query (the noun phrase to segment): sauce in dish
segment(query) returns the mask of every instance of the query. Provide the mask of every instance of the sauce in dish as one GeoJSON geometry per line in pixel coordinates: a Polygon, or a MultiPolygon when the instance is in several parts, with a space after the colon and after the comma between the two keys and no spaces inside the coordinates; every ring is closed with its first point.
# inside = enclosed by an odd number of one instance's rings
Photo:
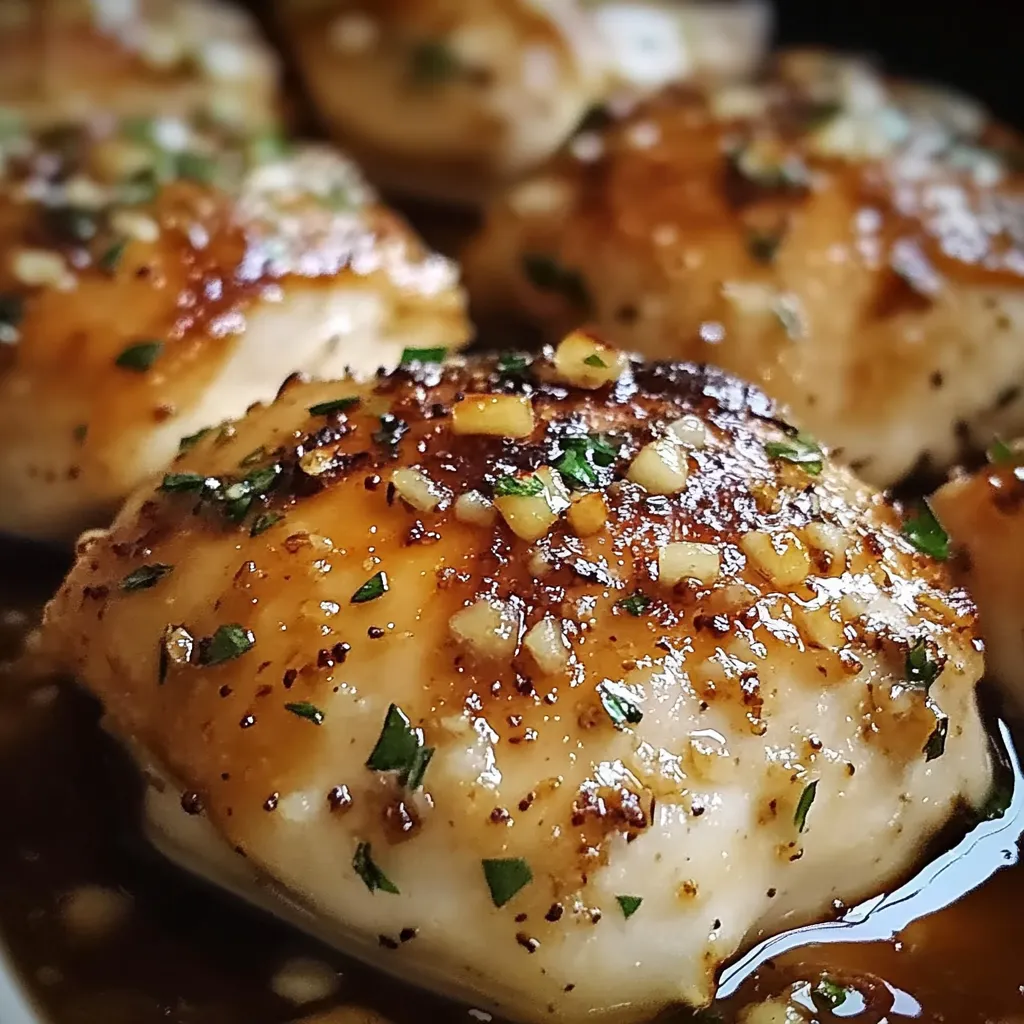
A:
{"type": "MultiPolygon", "coordinates": [[[[488,1014],[441,1000],[365,968],[180,873],[148,848],[137,827],[139,788],[128,759],[99,728],[97,706],[68,683],[13,664],[64,566],[35,549],[0,547],[0,625],[4,664],[0,672],[0,781],[6,824],[0,850],[0,927],[16,969],[46,1018],[57,1024],[282,1024],[309,1019],[352,1022],[377,1015],[395,1023],[489,1021],[488,1014]]],[[[1005,744],[996,754],[1004,763],[986,821],[960,823],[905,884],[854,909],[837,908],[835,921],[781,935],[755,947],[722,973],[719,1003],[699,1017],[755,1023],[843,1018],[860,1021],[1013,1022],[1024,1020],[1024,870],[1018,864],[1018,837],[1024,827],[1024,790],[1013,786],[1018,770],[1009,731],[999,722],[991,730],[1005,744]]]]}

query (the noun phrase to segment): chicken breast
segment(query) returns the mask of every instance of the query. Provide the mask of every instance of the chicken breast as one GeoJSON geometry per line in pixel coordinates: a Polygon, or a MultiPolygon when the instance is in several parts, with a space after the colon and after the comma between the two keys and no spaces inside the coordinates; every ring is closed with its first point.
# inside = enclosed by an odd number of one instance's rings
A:
{"type": "Polygon", "coordinates": [[[467,284],[482,316],[517,311],[556,335],[583,320],[592,321],[620,346],[654,357],[705,360],[757,381],[870,482],[887,486],[924,463],[944,467],[969,444],[1024,427],[1020,385],[1024,373],[1024,178],[1014,170],[1022,145],[967,101],[932,90],[887,82],[861,62],[796,52],[785,57],[771,81],[698,93],[671,91],[601,130],[584,132],[549,166],[496,201],[466,257],[467,284]]]}
{"type": "Polygon", "coordinates": [[[226,123],[253,128],[271,123],[279,117],[278,60],[259,34],[253,19],[240,8],[215,0],[5,0],[0,6],[0,106],[39,124],[53,124],[103,111],[129,116],[192,116],[200,113],[226,123]]]}
{"type": "Polygon", "coordinates": [[[128,501],[110,530],[83,538],[75,567],[48,609],[43,642],[104,703],[109,728],[129,745],[150,780],[150,829],[180,861],[386,969],[522,1020],[641,1019],[675,1003],[706,1004],[720,963],[764,933],[813,920],[886,885],[910,869],[957,806],[980,802],[989,787],[989,754],[973,691],[983,666],[971,603],[879,496],[778,420],[764,395],[713,369],[632,361],[585,335],[572,335],[553,353],[407,365],[373,382],[289,383],[272,405],[254,409],[226,435],[206,437],[128,501]]]}
{"type": "Polygon", "coordinates": [[[1021,543],[1024,531],[1024,457],[1019,448],[996,442],[991,451],[992,463],[971,475],[959,474],[936,492],[931,500],[932,508],[953,543],[952,569],[977,602],[986,646],[987,672],[999,685],[1011,712],[1018,717],[1024,715],[1024,689],[1020,683],[1024,664],[1024,550],[1021,543]]]}
{"type": "Polygon", "coordinates": [[[287,0],[279,5],[282,24],[322,118],[365,166],[373,179],[413,194],[458,201],[476,201],[500,183],[540,163],[565,140],[590,109],[617,93],[640,94],[673,80],[696,77],[720,77],[748,72],[762,57],[770,27],[769,7],[761,1],[683,3],[660,0],[459,0],[287,0]]]}
{"type": "Polygon", "coordinates": [[[425,250],[401,220],[381,205],[350,162],[321,146],[288,149],[276,136],[229,137],[174,119],[114,122],[104,119],[30,135],[13,131],[0,141],[0,348],[0,530],[33,538],[70,540],[84,527],[106,523],[128,491],[175,456],[181,438],[242,413],[254,401],[271,399],[286,376],[297,371],[330,377],[397,363],[404,347],[460,345],[469,334],[453,264],[425,250]]]}

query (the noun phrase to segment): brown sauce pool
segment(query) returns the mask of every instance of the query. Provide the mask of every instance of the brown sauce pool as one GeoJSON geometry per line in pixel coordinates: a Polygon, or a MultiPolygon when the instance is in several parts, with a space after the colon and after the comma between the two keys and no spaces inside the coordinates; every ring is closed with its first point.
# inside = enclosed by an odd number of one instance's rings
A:
{"type": "MultiPolygon", "coordinates": [[[[489,1021],[488,1016],[442,1000],[371,971],[181,873],[148,848],[136,825],[139,794],[128,758],[98,729],[99,708],[67,682],[31,676],[10,666],[64,568],[59,558],[38,550],[0,544],[0,934],[21,977],[47,1019],[56,1024],[286,1024],[335,1007],[364,1007],[397,1024],[489,1021]],[[335,990],[301,1006],[275,992],[273,980],[294,957],[317,961],[335,990]],[[75,927],[69,907],[82,886],[101,886],[116,895],[123,915],[90,932],[75,927]]],[[[720,1003],[697,1017],[731,1021],[748,1006],[785,992],[798,1015],[785,1020],[921,1021],[932,1024],[1024,1024],[1024,866],[1018,864],[1018,839],[1024,828],[1024,786],[1019,786],[1005,815],[956,834],[902,886],[847,912],[842,919],[770,939],[723,972],[720,1003]],[[823,974],[857,988],[832,1012],[808,994],[823,974]]],[[[1007,785],[1019,776],[1008,731],[996,726],[1006,743],[1007,785]]]]}

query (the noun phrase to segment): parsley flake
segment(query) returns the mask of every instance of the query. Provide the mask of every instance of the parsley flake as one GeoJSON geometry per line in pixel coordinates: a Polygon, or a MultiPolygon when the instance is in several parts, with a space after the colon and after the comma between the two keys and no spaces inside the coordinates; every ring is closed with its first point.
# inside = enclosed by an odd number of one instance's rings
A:
{"type": "Polygon", "coordinates": [[[783,232],[779,230],[750,229],[747,234],[747,249],[752,258],[757,262],[763,265],[772,265],[784,238],[783,232]]]}
{"type": "Polygon", "coordinates": [[[88,433],[88,425],[83,423],[75,426],[73,430],[73,436],[76,442],[80,444],[84,442],[88,433]]]}
{"type": "Polygon", "coordinates": [[[378,599],[389,590],[386,572],[379,571],[357,589],[350,599],[351,603],[366,603],[378,599]]]}
{"type": "Polygon", "coordinates": [[[127,246],[127,239],[121,238],[114,241],[99,257],[97,263],[99,269],[108,274],[115,273],[127,246]]]}
{"type": "Polygon", "coordinates": [[[642,721],[643,713],[636,701],[635,697],[625,686],[605,679],[597,688],[602,705],[616,727],[621,728],[627,724],[634,725],[638,724],[642,721]]]}
{"type": "Polygon", "coordinates": [[[204,437],[211,432],[211,428],[202,428],[194,434],[182,437],[179,442],[179,446],[178,450],[180,454],[190,451],[204,437]]]}
{"type": "Polygon", "coordinates": [[[996,437],[993,440],[986,453],[988,461],[992,464],[997,465],[1014,465],[1024,457],[1024,453],[1015,452],[1008,444],[1000,438],[996,437]]]}
{"type": "Polygon", "coordinates": [[[393,894],[399,894],[399,889],[394,884],[373,861],[371,844],[367,842],[360,842],[357,847],[352,862],[353,869],[362,880],[370,892],[381,891],[393,894]]]}
{"type": "Polygon", "coordinates": [[[505,905],[520,891],[534,879],[528,862],[521,858],[501,858],[499,859],[485,859],[481,862],[485,877],[494,905],[499,908],[505,905]]]}
{"type": "Polygon", "coordinates": [[[939,522],[927,501],[923,500],[918,508],[917,514],[904,522],[902,528],[903,535],[918,551],[943,561],[948,559],[950,554],[949,536],[939,522]]]}
{"type": "Polygon", "coordinates": [[[366,762],[366,766],[374,771],[398,771],[400,783],[412,791],[420,788],[426,770],[434,753],[434,748],[426,747],[422,730],[411,726],[410,720],[396,704],[390,704],[383,726],[372,752],[366,762]]]}
{"type": "Polygon", "coordinates": [[[905,675],[908,682],[915,686],[921,687],[927,692],[941,671],[941,665],[931,657],[929,649],[923,638],[918,638],[906,655],[905,664],[905,675]]]}
{"type": "Polygon", "coordinates": [[[204,638],[200,643],[200,664],[207,666],[217,665],[240,657],[252,649],[255,643],[254,633],[238,624],[227,624],[217,628],[212,637],[204,638]]]}
{"type": "Polygon", "coordinates": [[[927,763],[941,756],[945,751],[949,725],[949,717],[936,708],[933,704],[931,708],[936,717],[936,724],[923,749],[927,763]]]}
{"type": "Polygon", "coordinates": [[[119,586],[122,591],[131,592],[148,589],[154,586],[173,571],[174,566],[166,564],[156,563],[141,566],[128,574],[121,580],[119,586]]]}
{"type": "Polygon", "coordinates": [[[400,364],[404,366],[416,363],[442,363],[446,357],[447,349],[443,347],[435,347],[431,348],[405,348],[402,353],[400,364]]]}
{"type": "Polygon", "coordinates": [[[170,473],[165,475],[159,487],[161,491],[173,493],[182,492],[196,492],[202,490],[206,484],[208,478],[200,474],[188,472],[170,473]]]}
{"type": "Polygon", "coordinates": [[[410,71],[415,82],[425,85],[436,85],[451,79],[460,73],[462,67],[457,55],[446,42],[438,40],[424,40],[413,47],[410,56],[410,71]]]}
{"type": "Polygon", "coordinates": [[[554,465],[570,487],[577,490],[591,488],[597,485],[599,479],[596,467],[605,468],[613,464],[618,456],[618,449],[598,434],[584,437],[570,437],[561,439],[559,443],[563,452],[554,465]]]}
{"type": "Polygon", "coordinates": [[[639,908],[643,901],[642,897],[623,895],[618,895],[615,897],[625,919],[629,919],[639,908]]]}
{"type": "Polygon", "coordinates": [[[635,590],[633,594],[616,602],[616,607],[621,608],[629,614],[635,617],[640,617],[649,608],[652,603],[652,599],[639,590],[635,590]]]}
{"type": "Polygon", "coordinates": [[[595,353],[585,358],[583,362],[587,365],[599,368],[607,368],[608,364],[606,363],[595,353]]]}
{"type": "Polygon", "coordinates": [[[807,433],[799,432],[783,441],[770,441],[765,444],[765,452],[770,458],[783,460],[799,465],[810,475],[818,475],[822,472],[824,455],[817,441],[807,433]]]}
{"type": "Polygon", "coordinates": [[[847,987],[827,976],[823,976],[819,982],[810,991],[811,999],[819,1009],[824,1008],[834,1010],[844,1004],[849,994],[847,987]]]}
{"type": "Polygon", "coordinates": [[[805,787],[800,797],[796,807],[793,820],[798,832],[801,833],[805,831],[808,814],[814,802],[818,784],[818,780],[814,780],[805,787]]]}
{"type": "Polygon", "coordinates": [[[523,272],[529,282],[539,291],[559,294],[572,305],[584,309],[589,309],[593,303],[583,277],[578,271],[565,267],[552,256],[543,254],[525,254],[522,259],[523,272]]]}
{"type": "Polygon", "coordinates": [[[359,404],[360,399],[356,396],[347,396],[347,397],[331,400],[316,404],[308,408],[308,412],[314,416],[327,416],[336,412],[344,411],[354,406],[359,404]]]}
{"type": "Polygon", "coordinates": [[[499,497],[530,497],[537,496],[543,493],[544,487],[543,481],[534,474],[520,478],[510,475],[505,475],[497,479],[494,486],[494,496],[499,497]]]}
{"type": "Polygon", "coordinates": [[[308,702],[291,702],[284,705],[284,709],[299,717],[310,721],[319,726],[323,723],[325,717],[323,712],[314,705],[308,702]]]}
{"type": "Polygon", "coordinates": [[[257,537],[282,521],[285,517],[283,513],[275,511],[269,511],[259,514],[254,521],[250,530],[250,537],[257,537]]]}
{"type": "Polygon", "coordinates": [[[147,340],[132,345],[123,350],[114,361],[116,366],[136,372],[144,372],[150,369],[162,353],[164,343],[159,340],[147,340]]]}
{"type": "Polygon", "coordinates": [[[523,376],[529,368],[530,362],[527,356],[514,352],[504,352],[499,355],[496,365],[496,369],[501,378],[512,379],[523,376]]]}

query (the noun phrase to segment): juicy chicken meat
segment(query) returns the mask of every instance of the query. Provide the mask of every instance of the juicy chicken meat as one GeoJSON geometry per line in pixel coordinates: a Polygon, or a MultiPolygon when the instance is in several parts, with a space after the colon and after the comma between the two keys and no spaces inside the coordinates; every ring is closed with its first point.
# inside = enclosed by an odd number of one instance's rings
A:
{"type": "Polygon", "coordinates": [[[1024,426],[1024,295],[1024,177],[1012,170],[1022,152],[1019,142],[967,101],[921,87],[888,83],[858,61],[792,52],[768,81],[696,93],[672,90],[601,129],[582,132],[556,160],[495,203],[465,262],[468,287],[482,314],[516,310],[555,334],[589,319],[620,346],[654,357],[708,361],[757,382],[871,483],[889,485],[925,462],[947,466],[966,444],[1024,426]]]}
{"type": "Polygon", "coordinates": [[[0,476],[3,480],[0,530],[35,538],[68,540],[84,527],[106,523],[128,491],[175,456],[181,438],[244,412],[251,403],[272,398],[283,380],[294,371],[329,377],[396,364],[404,347],[458,345],[469,333],[454,265],[427,251],[399,218],[379,205],[351,162],[320,146],[284,147],[280,140],[263,134],[246,139],[198,129],[177,119],[99,121],[33,135],[13,133],[0,139],[0,476]]]}
{"type": "Polygon", "coordinates": [[[1000,688],[1013,713],[1019,718],[1024,712],[1024,690],[1021,685],[1021,671],[1024,664],[1024,524],[1024,458],[1020,449],[998,444],[991,451],[996,461],[971,475],[959,474],[937,491],[930,500],[935,513],[953,542],[953,572],[968,588],[979,609],[982,631],[985,637],[987,670],[1000,688]]]}
{"type": "Polygon", "coordinates": [[[281,22],[324,121],[353,152],[374,179],[407,192],[455,201],[477,201],[499,184],[549,158],[591,110],[615,95],[646,93],[672,80],[720,78],[751,72],[763,54],[770,28],[769,7],[760,0],[679,3],[675,0],[431,0],[287,0],[279,5],[281,22]]]}
{"type": "Polygon", "coordinates": [[[989,787],[989,754],[973,691],[983,668],[972,605],[937,562],[915,550],[884,500],[779,421],[765,396],[721,372],[685,364],[643,364],[578,334],[553,353],[410,364],[370,382],[288,383],[272,405],[255,408],[227,434],[207,436],[129,500],[110,529],[83,537],[75,567],[48,609],[43,640],[104,704],[109,728],[129,746],[150,780],[150,827],[160,846],[191,867],[388,970],[524,1020],[644,1019],[668,1004],[708,1002],[719,964],[762,934],[809,921],[882,888],[908,870],[959,805],[977,805],[989,787]]]}
{"type": "Polygon", "coordinates": [[[128,116],[205,114],[218,121],[251,128],[271,123],[279,117],[278,59],[262,39],[252,18],[235,6],[215,0],[5,0],[0,5],[0,114],[13,111],[35,124],[53,124],[103,111],[128,116]]]}

